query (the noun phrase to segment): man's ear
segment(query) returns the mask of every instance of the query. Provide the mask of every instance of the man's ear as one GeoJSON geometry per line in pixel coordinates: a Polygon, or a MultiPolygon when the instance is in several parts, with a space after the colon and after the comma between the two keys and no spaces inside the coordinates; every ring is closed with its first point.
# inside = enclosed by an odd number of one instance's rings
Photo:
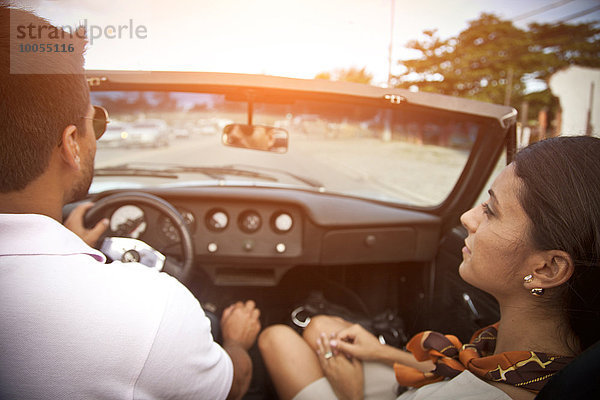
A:
{"type": "Polygon", "coordinates": [[[533,272],[533,278],[534,278],[530,284],[531,288],[536,287],[548,289],[559,286],[568,281],[571,277],[574,271],[574,266],[570,255],[564,251],[556,250],[545,251],[544,258],[544,263],[539,265],[533,272]]]}
{"type": "Polygon", "coordinates": [[[62,131],[62,144],[60,148],[61,156],[64,162],[71,168],[79,170],[80,168],[80,150],[77,138],[77,127],[74,125],[69,125],[62,131]]]}

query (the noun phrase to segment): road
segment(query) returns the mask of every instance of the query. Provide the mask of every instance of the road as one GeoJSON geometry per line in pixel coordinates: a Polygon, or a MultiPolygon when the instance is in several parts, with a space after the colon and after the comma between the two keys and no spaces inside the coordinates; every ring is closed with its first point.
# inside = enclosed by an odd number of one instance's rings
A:
{"type": "MultiPolygon", "coordinates": [[[[96,168],[128,163],[168,163],[199,166],[220,166],[234,164],[250,165],[283,170],[299,175],[309,177],[322,183],[326,190],[382,199],[401,201],[419,205],[433,205],[442,201],[452,188],[466,161],[467,152],[434,146],[397,142],[384,142],[373,138],[327,139],[298,135],[291,138],[288,154],[280,154],[227,147],[221,144],[219,135],[174,139],[168,147],[153,149],[99,148],[96,157],[96,168]]],[[[302,184],[291,178],[284,183],[302,184]]]]}

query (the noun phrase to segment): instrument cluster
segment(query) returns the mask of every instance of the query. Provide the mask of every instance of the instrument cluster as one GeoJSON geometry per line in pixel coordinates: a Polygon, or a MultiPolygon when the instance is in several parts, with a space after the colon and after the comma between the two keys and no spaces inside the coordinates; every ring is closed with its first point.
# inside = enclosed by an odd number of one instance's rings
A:
{"type": "MultiPolygon", "coordinates": [[[[251,204],[236,202],[230,202],[215,207],[208,204],[174,204],[175,208],[179,211],[194,239],[197,254],[204,255],[281,257],[301,255],[301,212],[293,206],[280,206],[261,204],[251,204]]],[[[117,208],[110,217],[110,228],[115,236],[138,238],[144,238],[144,234],[155,232],[162,237],[166,245],[174,245],[180,241],[179,233],[171,220],[162,214],[156,220],[149,211],[137,205],[129,204],[117,208]]]]}
{"type": "MultiPolygon", "coordinates": [[[[264,222],[262,217],[259,212],[253,209],[247,209],[239,214],[236,222],[238,227],[242,232],[250,234],[256,232],[262,227],[264,222]]],[[[208,230],[215,232],[221,232],[228,228],[231,222],[231,218],[228,212],[221,208],[215,208],[208,211],[205,218],[205,223],[208,230]]],[[[279,233],[285,233],[290,231],[294,225],[294,219],[288,212],[282,211],[277,211],[270,217],[269,225],[274,232],[279,233]]]]}

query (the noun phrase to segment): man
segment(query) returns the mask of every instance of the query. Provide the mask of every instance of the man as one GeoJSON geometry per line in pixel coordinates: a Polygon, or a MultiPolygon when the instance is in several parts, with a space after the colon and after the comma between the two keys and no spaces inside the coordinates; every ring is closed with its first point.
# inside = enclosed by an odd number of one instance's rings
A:
{"type": "Polygon", "coordinates": [[[84,198],[91,183],[97,138],[105,126],[106,115],[90,106],[89,91],[83,72],[84,40],[68,33],[51,42],[74,50],[68,54],[20,55],[12,28],[33,26],[33,32],[52,32],[54,28],[48,22],[29,13],[0,6],[0,398],[47,399],[141,398],[145,399],[184,398],[206,399],[241,398],[249,386],[253,366],[247,351],[254,343],[260,327],[258,310],[252,301],[232,305],[223,312],[221,323],[223,348],[212,340],[209,321],[196,299],[184,286],[168,275],[154,272],[139,264],[105,263],[104,255],[87,245],[82,238],[93,243],[106,228],[105,220],[91,230],[83,228],[82,217],[88,205],[75,209],[68,224],[80,237],[60,224],[64,204],[84,198]],[[41,66],[47,73],[38,73],[41,66]]]}

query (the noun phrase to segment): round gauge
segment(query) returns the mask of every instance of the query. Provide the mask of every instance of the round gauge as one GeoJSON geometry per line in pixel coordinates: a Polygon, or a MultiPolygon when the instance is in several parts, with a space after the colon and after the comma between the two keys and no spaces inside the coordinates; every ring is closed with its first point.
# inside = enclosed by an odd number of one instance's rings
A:
{"type": "Polygon", "coordinates": [[[139,238],[141,234],[145,232],[147,225],[144,212],[139,207],[132,205],[126,205],[117,209],[112,215],[110,219],[110,228],[116,236],[135,238],[139,238]]]}
{"type": "Polygon", "coordinates": [[[262,221],[260,215],[255,211],[251,210],[247,210],[240,214],[238,222],[241,230],[247,233],[252,233],[257,231],[261,227],[262,221]]]}
{"type": "Polygon", "coordinates": [[[160,223],[161,230],[165,236],[174,242],[178,242],[179,240],[179,233],[178,231],[173,224],[170,218],[163,218],[161,222],[160,223]]]}
{"type": "Polygon", "coordinates": [[[178,210],[182,216],[185,223],[188,227],[189,228],[193,227],[195,223],[195,218],[193,214],[189,211],[181,209],[178,209],[178,210]]]}
{"type": "Polygon", "coordinates": [[[290,231],[293,225],[293,219],[288,213],[282,212],[275,214],[272,220],[272,225],[275,231],[280,233],[284,233],[290,231]]]}
{"type": "MultiPolygon", "coordinates": [[[[164,217],[160,219],[160,226],[161,230],[165,236],[174,242],[180,241],[180,237],[179,233],[177,229],[170,218],[164,217]]],[[[193,214],[189,211],[177,208],[177,209],[183,218],[184,222],[190,231],[190,233],[194,231],[195,218],[193,214]]]]}
{"type": "Polygon", "coordinates": [[[220,209],[214,209],[209,211],[206,217],[205,221],[207,228],[213,231],[222,231],[228,226],[229,222],[229,217],[226,212],[220,209]]]}

